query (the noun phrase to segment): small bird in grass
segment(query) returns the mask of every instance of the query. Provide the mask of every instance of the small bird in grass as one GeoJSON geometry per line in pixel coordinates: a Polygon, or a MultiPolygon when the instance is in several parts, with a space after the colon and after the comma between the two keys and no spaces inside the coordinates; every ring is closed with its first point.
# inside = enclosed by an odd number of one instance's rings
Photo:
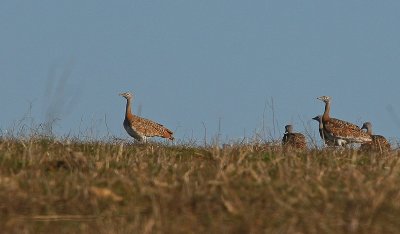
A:
{"type": "Polygon", "coordinates": [[[370,122],[366,122],[362,125],[361,129],[366,129],[366,133],[370,135],[372,139],[372,141],[367,143],[363,143],[360,148],[362,150],[368,150],[385,151],[389,151],[391,148],[386,138],[380,135],[374,135],[372,131],[372,125],[370,122]]]}
{"type": "Polygon", "coordinates": [[[286,147],[287,146],[292,147],[296,149],[306,149],[306,140],[304,135],[300,133],[294,133],[293,130],[293,126],[291,125],[286,125],[285,128],[285,133],[282,140],[282,145],[286,147]]]}
{"type": "Polygon", "coordinates": [[[173,140],[173,132],[162,125],[150,120],[134,115],[131,110],[133,96],[130,92],[126,92],[118,94],[123,97],[127,100],[126,104],[125,117],[123,125],[128,134],[138,141],[142,141],[147,142],[147,138],[156,136],[173,140]]]}
{"type": "Polygon", "coordinates": [[[349,143],[364,143],[372,141],[371,137],[366,133],[364,132],[356,125],[345,121],[330,117],[330,106],[331,98],[327,96],[322,96],[317,98],[325,103],[325,110],[322,116],[322,120],[324,132],[326,132],[327,139],[334,141],[336,145],[343,146],[349,143]]]}

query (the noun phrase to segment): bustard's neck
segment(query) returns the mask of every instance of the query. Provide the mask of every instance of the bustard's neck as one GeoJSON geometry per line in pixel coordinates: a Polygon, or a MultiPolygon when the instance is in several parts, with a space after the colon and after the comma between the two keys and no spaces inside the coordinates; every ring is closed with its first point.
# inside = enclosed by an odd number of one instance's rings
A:
{"type": "Polygon", "coordinates": [[[125,117],[128,118],[132,116],[131,107],[132,103],[131,105],[132,102],[130,98],[127,98],[126,107],[125,117]]]}
{"type": "Polygon", "coordinates": [[[372,128],[371,127],[367,127],[367,132],[366,133],[370,135],[374,134],[372,132],[372,128]]]}
{"type": "Polygon", "coordinates": [[[321,119],[319,121],[319,129],[323,129],[323,127],[322,116],[321,119]]]}
{"type": "Polygon", "coordinates": [[[322,121],[325,122],[330,120],[330,101],[326,101],[328,102],[325,102],[325,109],[324,113],[322,117],[322,121]]]}

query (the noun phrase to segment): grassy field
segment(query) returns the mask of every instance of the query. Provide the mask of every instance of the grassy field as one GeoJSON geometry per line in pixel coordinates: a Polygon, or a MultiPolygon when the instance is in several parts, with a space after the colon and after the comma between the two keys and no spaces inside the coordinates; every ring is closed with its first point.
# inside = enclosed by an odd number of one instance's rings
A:
{"type": "Polygon", "coordinates": [[[0,230],[4,233],[397,233],[400,229],[400,153],[396,151],[383,154],[353,150],[313,150],[302,152],[284,150],[279,147],[237,145],[221,149],[214,147],[171,146],[160,144],[143,145],[122,143],[63,141],[40,139],[19,140],[15,139],[2,139],[0,143],[0,230]]]}

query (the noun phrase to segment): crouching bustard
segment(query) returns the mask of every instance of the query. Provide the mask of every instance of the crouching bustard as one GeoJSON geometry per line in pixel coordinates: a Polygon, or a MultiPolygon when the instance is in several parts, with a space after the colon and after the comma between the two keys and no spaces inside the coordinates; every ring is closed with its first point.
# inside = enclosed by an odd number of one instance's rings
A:
{"type": "Polygon", "coordinates": [[[361,128],[362,129],[366,129],[366,133],[370,135],[372,139],[372,141],[367,143],[362,144],[360,148],[362,150],[366,150],[379,151],[383,152],[384,151],[390,151],[391,147],[389,143],[386,138],[380,135],[377,135],[373,134],[372,129],[372,124],[369,122],[365,122],[361,128]]]}
{"type": "Polygon", "coordinates": [[[118,94],[123,97],[127,99],[126,106],[125,117],[123,125],[128,134],[132,137],[138,141],[142,141],[146,142],[148,137],[154,137],[156,136],[173,140],[173,132],[162,125],[147,119],[134,115],[131,110],[132,102],[133,95],[129,92],[126,92],[118,94]]]}
{"type": "Polygon", "coordinates": [[[285,128],[285,133],[282,140],[282,145],[285,147],[290,147],[296,149],[306,149],[306,140],[304,135],[300,133],[294,133],[293,130],[293,126],[291,125],[286,125],[285,128]]]}
{"type": "Polygon", "coordinates": [[[322,120],[323,134],[325,138],[330,141],[333,141],[335,145],[343,146],[349,143],[364,143],[372,141],[370,135],[363,131],[356,125],[345,121],[330,117],[330,106],[331,98],[327,96],[322,96],[317,98],[325,103],[325,108],[324,112],[322,116],[322,120]]]}

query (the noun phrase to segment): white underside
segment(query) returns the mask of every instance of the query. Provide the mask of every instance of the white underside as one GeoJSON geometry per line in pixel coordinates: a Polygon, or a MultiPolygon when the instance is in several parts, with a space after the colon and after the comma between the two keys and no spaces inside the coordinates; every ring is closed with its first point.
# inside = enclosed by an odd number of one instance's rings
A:
{"type": "Polygon", "coordinates": [[[138,132],[133,128],[124,124],[124,127],[128,134],[135,139],[139,141],[142,141],[147,142],[147,137],[143,135],[138,132]]]}
{"type": "Polygon", "coordinates": [[[345,146],[348,142],[346,140],[342,139],[339,139],[339,138],[335,140],[335,145],[340,146],[345,146]]]}

